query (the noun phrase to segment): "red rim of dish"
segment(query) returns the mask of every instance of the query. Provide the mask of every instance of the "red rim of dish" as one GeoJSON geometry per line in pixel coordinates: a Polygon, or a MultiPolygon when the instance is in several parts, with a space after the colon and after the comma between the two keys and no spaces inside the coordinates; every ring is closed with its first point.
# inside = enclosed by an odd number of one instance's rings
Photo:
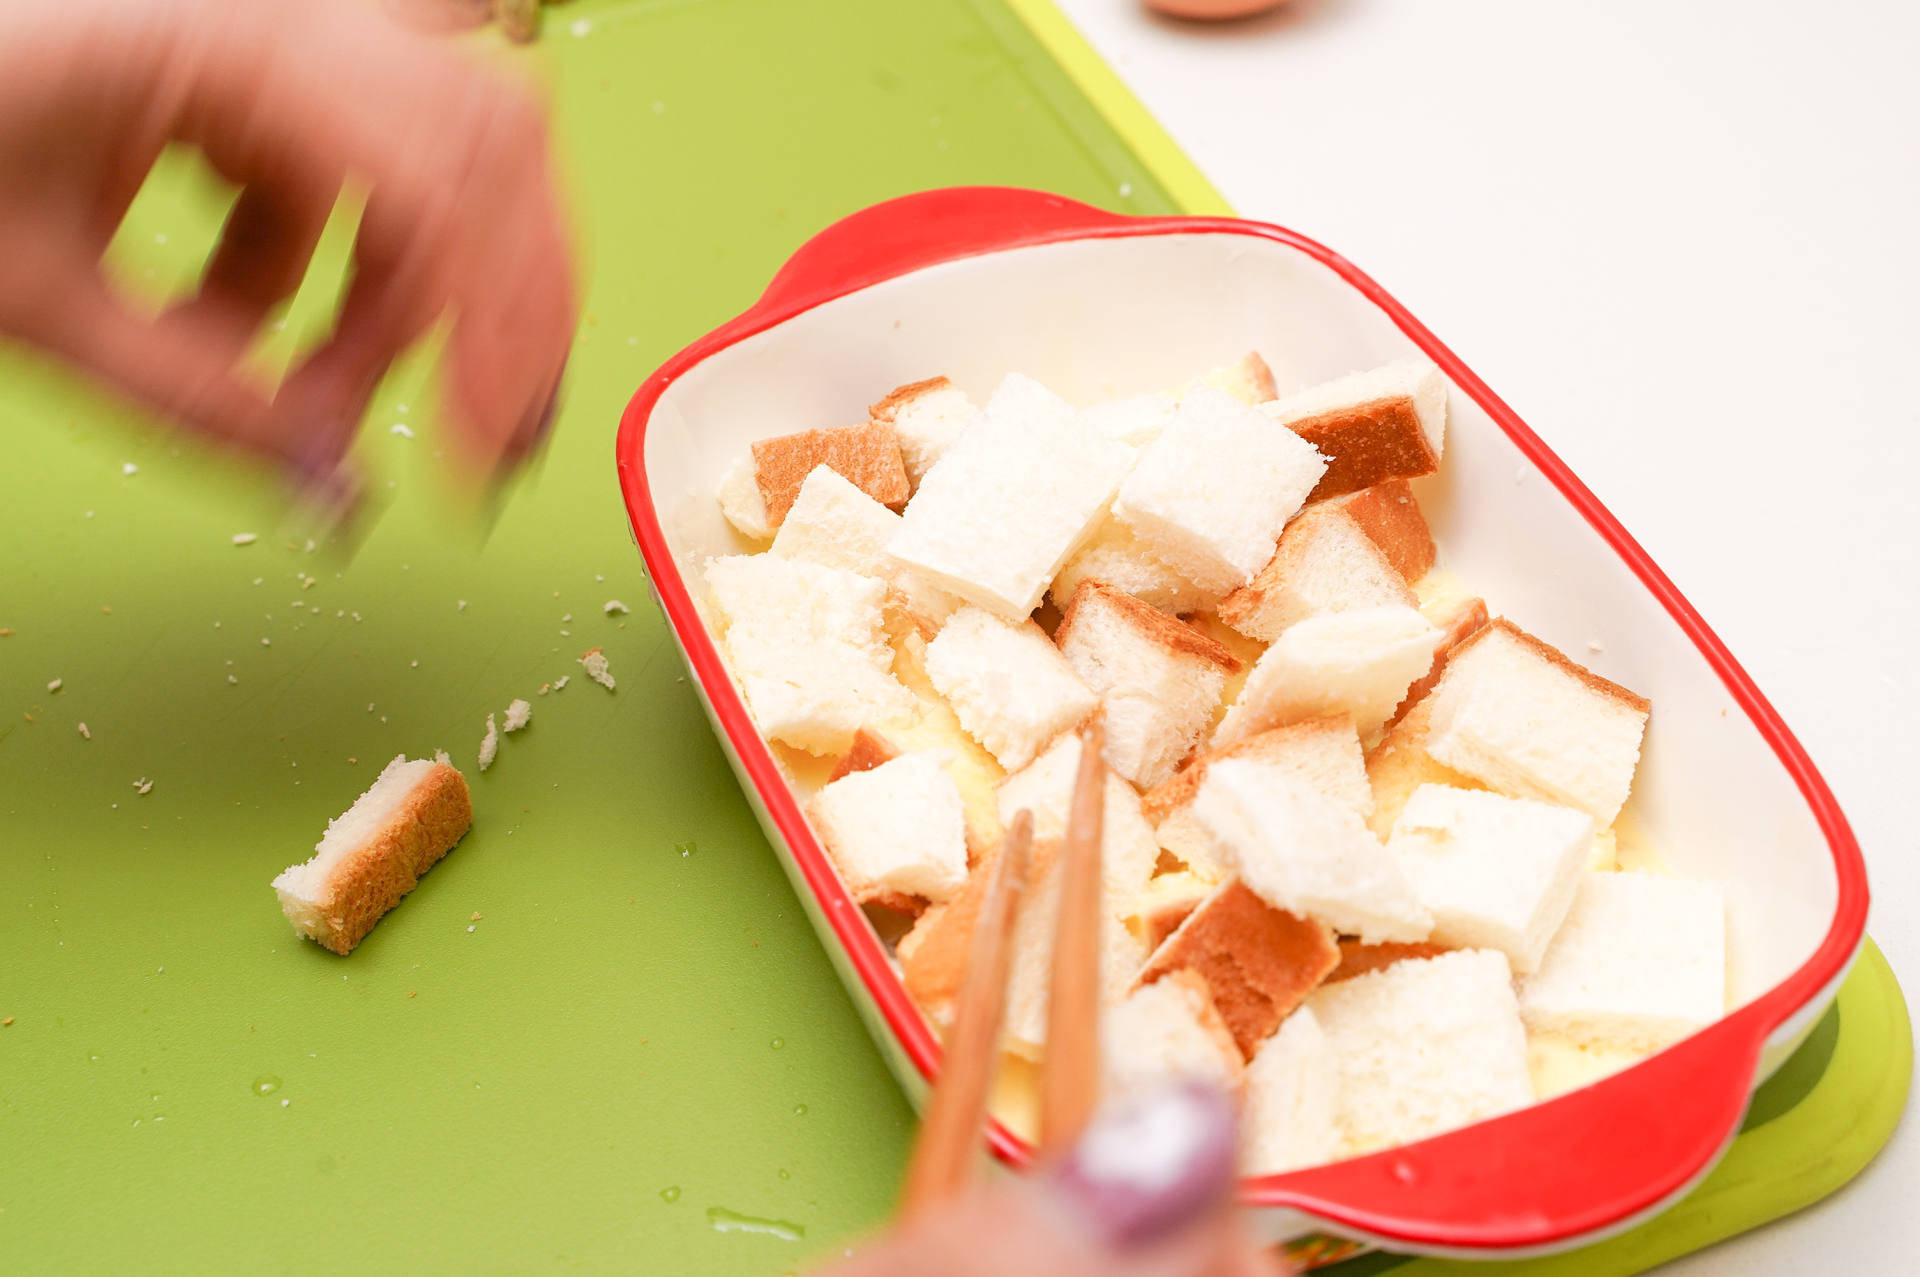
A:
{"type": "MultiPolygon", "coordinates": [[[[827,228],[797,250],[753,307],[683,350],[642,383],[624,411],[615,456],[630,520],[661,605],[726,734],[842,948],[901,1048],[925,1079],[937,1073],[939,1045],[860,909],[848,896],[739,698],[676,566],[657,517],[644,468],[644,433],[655,404],[674,381],[712,354],[824,303],[881,282],[956,259],[1062,241],[1200,234],[1246,236],[1280,243],[1321,262],[1378,307],[1482,409],[1603,538],[1694,643],[1793,778],[1829,844],[1838,882],[1837,903],[1827,934],[1810,959],[1772,988],[1702,1032],[1606,1080],[1529,1108],[1421,1142],[1332,1165],[1242,1181],[1244,1204],[1304,1211],[1337,1230],[1425,1251],[1507,1252],[1553,1249],[1627,1226],[1662,1207],[1705,1175],[1736,1134],[1768,1036],[1843,976],[1863,938],[1869,892],[1859,846],[1841,809],[1807,754],[1749,676],[1646,552],[1553,452],[1437,338],[1371,279],[1336,253],[1283,227],[1231,218],[1124,217],[1041,192],[993,186],[927,191],[870,207],[827,228]]],[[[994,1122],[988,1140],[1001,1160],[1024,1167],[1032,1149],[994,1122]]]]}

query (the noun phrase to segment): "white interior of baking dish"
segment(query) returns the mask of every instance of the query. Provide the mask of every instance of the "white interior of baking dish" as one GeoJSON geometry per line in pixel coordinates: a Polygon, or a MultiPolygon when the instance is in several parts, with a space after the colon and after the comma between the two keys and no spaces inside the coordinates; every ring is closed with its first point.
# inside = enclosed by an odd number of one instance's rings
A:
{"type": "MultiPolygon", "coordinates": [[[[817,307],[719,352],[688,371],[660,399],[645,434],[644,465],[661,525],[692,595],[705,602],[700,570],[707,557],[747,549],[719,513],[714,494],[723,472],[759,437],[864,420],[866,406],[897,384],[943,373],[981,401],[1008,370],[1026,372],[1077,403],[1166,388],[1254,348],[1271,364],[1281,392],[1420,352],[1381,310],[1329,268],[1286,244],[1247,235],[1185,233],[1074,241],[992,253],[921,270],[817,307]]],[[[1675,875],[1715,879],[1728,887],[1729,1009],[1762,993],[1810,957],[1829,927],[1839,891],[1831,854],[1794,781],[1691,642],[1603,539],[1468,396],[1456,387],[1451,393],[1443,470],[1416,486],[1446,569],[1500,613],[1611,679],[1647,695],[1655,705],[1636,784],[1619,829],[1675,875]]]]}

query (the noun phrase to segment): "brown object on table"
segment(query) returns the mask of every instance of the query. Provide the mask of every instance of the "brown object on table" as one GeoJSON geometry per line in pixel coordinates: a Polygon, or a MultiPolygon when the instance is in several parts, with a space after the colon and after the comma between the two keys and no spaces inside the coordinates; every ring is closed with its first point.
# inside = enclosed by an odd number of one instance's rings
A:
{"type": "Polygon", "coordinates": [[[1346,980],[1384,968],[1402,960],[1432,958],[1448,951],[1444,946],[1423,942],[1412,943],[1394,942],[1368,944],[1356,939],[1344,938],[1338,941],[1339,963],[1324,981],[1329,984],[1346,980]]]}
{"type": "Polygon", "coordinates": [[[1040,1087],[1040,1150],[1059,1150],[1078,1138],[1098,1101],[1099,1053],[1098,1023],[1101,989],[1102,848],[1106,767],[1102,718],[1097,713],[1082,731],[1080,757],[1059,871],[1061,878],[1052,978],[1049,991],[1047,1042],[1040,1087]]]}
{"type": "Polygon", "coordinates": [[[807,476],[819,465],[827,465],[879,503],[897,509],[908,500],[911,490],[898,438],[891,423],[869,422],[846,427],[810,430],[756,441],[751,445],[756,480],[762,495],[769,525],[777,528],[784,520],[807,476]]]}
{"type": "Polygon", "coordinates": [[[991,867],[980,908],[979,923],[972,931],[967,968],[941,1065],[908,1168],[900,1206],[901,1217],[911,1218],[964,1192],[978,1148],[1005,1007],[1013,922],[1027,882],[1027,861],[1032,839],[1031,813],[1018,813],[991,867]]]}
{"type": "Polygon", "coordinates": [[[1212,893],[1151,956],[1137,980],[1140,985],[1151,984],[1174,971],[1191,968],[1206,980],[1217,1009],[1244,1058],[1250,1059],[1280,1024],[1341,963],[1341,952],[1330,929],[1323,923],[1272,907],[1236,878],[1212,893]]]}

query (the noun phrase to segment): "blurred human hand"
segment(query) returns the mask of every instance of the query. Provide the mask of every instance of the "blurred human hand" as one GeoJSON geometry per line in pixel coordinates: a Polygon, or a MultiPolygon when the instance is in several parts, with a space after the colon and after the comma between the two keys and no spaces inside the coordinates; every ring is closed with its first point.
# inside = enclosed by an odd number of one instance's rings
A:
{"type": "Polygon", "coordinates": [[[0,265],[0,331],[47,348],[185,427],[313,478],[330,474],[348,447],[373,390],[393,359],[446,314],[452,321],[443,375],[455,428],[455,453],[471,473],[487,478],[529,453],[549,426],[577,312],[571,258],[540,109],[528,93],[364,4],[297,0],[25,0],[0,6],[0,265]],[[154,318],[136,312],[101,272],[101,256],[156,159],[171,141],[192,145],[240,192],[197,293],[154,318]],[[295,291],[344,183],[366,188],[350,284],[333,332],[273,390],[251,381],[237,365],[272,308],[295,291]]]}
{"type": "Polygon", "coordinates": [[[1233,1107],[1218,1091],[1177,1084],[1103,1109],[1066,1159],[1025,1179],[997,1181],[942,1209],[901,1223],[875,1243],[816,1273],[817,1277],[1058,1277],[1282,1277],[1284,1266],[1256,1246],[1232,1203],[1236,1171],[1233,1107]]]}

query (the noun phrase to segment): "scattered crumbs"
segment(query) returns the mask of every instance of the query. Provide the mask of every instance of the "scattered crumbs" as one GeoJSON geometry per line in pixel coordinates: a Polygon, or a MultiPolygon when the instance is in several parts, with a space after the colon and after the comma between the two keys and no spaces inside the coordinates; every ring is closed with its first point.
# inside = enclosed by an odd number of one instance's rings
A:
{"type": "Polygon", "coordinates": [[[1604,652],[1604,643],[1600,640],[1595,638],[1587,640],[1587,647],[1590,653],[1598,654],[1604,652]]]}
{"type": "Polygon", "coordinates": [[[311,538],[307,538],[304,544],[304,551],[307,553],[313,553],[316,548],[316,541],[311,538]]]}
{"type": "Polygon", "coordinates": [[[590,20],[582,18],[573,20],[569,25],[569,32],[577,38],[583,38],[592,32],[593,25],[590,20]]]}
{"type": "Polygon", "coordinates": [[[13,1025],[15,1021],[15,1017],[9,1016],[0,1019],[0,1027],[9,1027],[13,1025]]]}
{"type": "Polygon", "coordinates": [[[222,628],[222,623],[220,620],[216,620],[213,624],[213,628],[217,629],[222,628]]]}
{"type": "Polygon", "coordinates": [[[411,439],[415,437],[412,429],[407,425],[403,423],[395,423],[390,428],[390,433],[396,436],[411,439]]]}
{"type": "Polygon", "coordinates": [[[257,587],[263,584],[263,577],[257,577],[252,580],[251,584],[257,587]]]}
{"type": "Polygon", "coordinates": [[[91,733],[88,725],[84,722],[78,722],[77,728],[80,735],[87,740],[91,740],[91,733]]]}
{"type": "Polygon", "coordinates": [[[1130,182],[1123,182],[1119,184],[1118,193],[1122,198],[1130,197],[1132,193],[1132,187],[1130,182]]]}
{"type": "Polygon", "coordinates": [[[570,680],[570,675],[563,675],[556,679],[552,685],[554,691],[557,692],[563,690],[570,680]]]}
{"type": "Polygon", "coordinates": [[[476,931],[476,927],[470,924],[466,929],[467,933],[472,933],[476,931]]]}
{"type": "Polygon", "coordinates": [[[417,658],[410,661],[410,668],[419,668],[419,662],[417,658]]]}
{"type": "Polygon", "coordinates": [[[243,532],[232,535],[232,544],[237,547],[251,545],[257,541],[257,534],[252,532],[243,532]]]}
{"type": "Polygon", "coordinates": [[[1515,468],[1513,479],[1514,485],[1520,485],[1524,483],[1527,477],[1527,469],[1523,465],[1515,468]]]}
{"type": "Polygon", "coordinates": [[[261,646],[270,646],[270,638],[263,636],[260,640],[261,646]]]}
{"type": "Polygon", "coordinates": [[[571,623],[573,619],[572,615],[569,611],[568,613],[564,613],[561,619],[563,623],[571,623]]]}
{"type": "Polygon", "coordinates": [[[375,703],[369,702],[366,708],[366,712],[373,713],[375,709],[375,703]]]}
{"type": "Polygon", "coordinates": [[[317,583],[317,578],[308,576],[303,579],[302,585],[302,589],[312,589],[317,583]]]}
{"type": "Polygon", "coordinates": [[[615,688],[615,678],[611,675],[608,662],[601,647],[590,648],[578,658],[590,678],[612,692],[615,688]]]}
{"type": "Polygon", "coordinates": [[[36,723],[36,717],[30,712],[23,712],[23,718],[29,725],[36,723]]]}
{"type": "Polygon", "coordinates": [[[379,720],[382,724],[386,724],[388,721],[388,717],[384,715],[381,715],[379,720]]]}
{"type": "Polygon", "coordinates": [[[47,691],[50,693],[57,693],[63,685],[63,679],[59,678],[54,678],[47,683],[47,691]]]}
{"type": "Polygon", "coordinates": [[[594,581],[603,583],[605,578],[602,574],[595,574],[594,581]]]}
{"type": "Polygon", "coordinates": [[[569,629],[562,628],[559,632],[562,637],[570,637],[571,633],[569,629]]]}
{"type": "Polygon", "coordinates": [[[357,765],[357,756],[349,756],[347,759],[348,764],[353,765],[357,765]]]}
{"type": "Polygon", "coordinates": [[[405,403],[395,403],[395,411],[401,415],[406,415],[409,411],[409,405],[405,403]]]}
{"type": "Polygon", "coordinates": [[[516,698],[510,702],[504,713],[503,724],[505,732],[515,732],[527,726],[531,715],[531,705],[526,699],[516,698]]]}
{"type": "Polygon", "coordinates": [[[407,995],[408,998],[416,998],[418,994],[418,990],[410,990],[407,995]]]}
{"type": "Polygon", "coordinates": [[[233,674],[229,673],[226,677],[229,684],[237,684],[239,679],[233,674]]]}
{"type": "Polygon", "coordinates": [[[290,1099],[284,1098],[280,1100],[280,1106],[285,1108],[290,1106],[290,1099]]]}
{"type": "Polygon", "coordinates": [[[90,509],[84,512],[84,518],[91,519],[95,517],[95,511],[90,509]]]}
{"type": "Polygon", "coordinates": [[[552,685],[549,683],[543,683],[538,690],[537,694],[543,696],[547,695],[551,690],[552,685]]]}
{"type": "Polygon", "coordinates": [[[478,911],[473,911],[470,916],[470,921],[476,922],[482,919],[482,914],[478,911]]]}
{"type": "Polygon", "coordinates": [[[355,622],[360,622],[362,619],[361,614],[356,611],[348,613],[355,622]]]}
{"type": "Polygon", "coordinates": [[[133,782],[133,786],[138,794],[143,795],[147,794],[152,788],[153,783],[150,779],[143,777],[133,782]]]}
{"type": "Polygon", "coordinates": [[[138,473],[138,466],[134,463],[128,462],[123,464],[122,469],[123,475],[132,476],[138,473]]]}
{"type": "Polygon", "coordinates": [[[346,615],[344,609],[337,609],[335,614],[337,618],[342,618],[346,615]]]}
{"type": "Polygon", "coordinates": [[[111,614],[112,609],[110,605],[102,605],[101,610],[103,614],[111,614]]]}
{"type": "Polygon", "coordinates": [[[664,114],[666,110],[666,105],[664,101],[656,100],[651,103],[651,108],[654,114],[659,115],[664,114]]]}
{"type": "Polygon", "coordinates": [[[625,614],[630,612],[629,608],[623,601],[616,599],[610,599],[603,606],[603,610],[606,615],[625,614]]]}
{"type": "Polygon", "coordinates": [[[483,772],[491,766],[497,754],[499,738],[494,715],[489,713],[486,720],[486,730],[479,748],[478,757],[478,769],[483,772]]]}
{"type": "Polygon", "coordinates": [[[468,605],[468,601],[464,599],[458,599],[456,605],[456,611],[463,611],[467,609],[468,605]]]}

